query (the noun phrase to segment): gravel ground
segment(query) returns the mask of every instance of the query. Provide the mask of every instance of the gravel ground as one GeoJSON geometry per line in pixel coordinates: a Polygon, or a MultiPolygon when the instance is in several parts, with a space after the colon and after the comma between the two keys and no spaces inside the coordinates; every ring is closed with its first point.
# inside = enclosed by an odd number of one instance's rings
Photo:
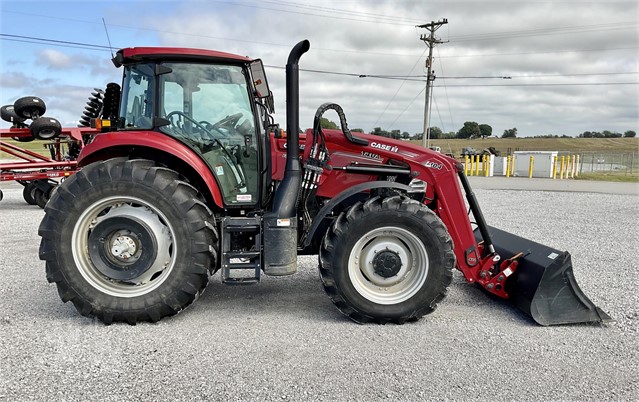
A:
{"type": "Polygon", "coordinates": [[[44,212],[23,202],[19,184],[3,185],[5,199],[0,202],[0,271],[5,279],[0,284],[0,400],[168,400],[367,400],[639,400],[639,285],[636,279],[639,251],[639,205],[637,195],[482,189],[475,190],[489,224],[556,248],[572,252],[575,274],[584,293],[617,321],[606,325],[538,326],[510,305],[487,296],[456,273],[447,297],[435,312],[418,322],[401,326],[356,325],[341,315],[324,294],[318,277],[316,256],[299,258],[299,274],[283,278],[265,277],[259,285],[243,287],[222,286],[216,274],[204,295],[182,314],[153,324],[103,326],[100,322],[81,317],[70,304],[60,303],[55,287],[46,282],[43,263],[37,257],[39,241],[36,230],[44,212]]]}

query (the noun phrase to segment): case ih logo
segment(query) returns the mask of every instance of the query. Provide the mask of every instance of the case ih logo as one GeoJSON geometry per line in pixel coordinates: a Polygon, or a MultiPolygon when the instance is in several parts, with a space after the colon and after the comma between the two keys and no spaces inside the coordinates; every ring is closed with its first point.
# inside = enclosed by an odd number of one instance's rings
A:
{"type": "Polygon", "coordinates": [[[429,168],[433,168],[438,170],[442,170],[443,166],[442,164],[435,162],[430,161],[426,161],[425,164],[425,166],[429,168]]]}
{"type": "Polygon", "coordinates": [[[387,151],[394,152],[398,152],[398,150],[399,150],[397,146],[394,146],[372,142],[371,145],[371,147],[387,151]]]}

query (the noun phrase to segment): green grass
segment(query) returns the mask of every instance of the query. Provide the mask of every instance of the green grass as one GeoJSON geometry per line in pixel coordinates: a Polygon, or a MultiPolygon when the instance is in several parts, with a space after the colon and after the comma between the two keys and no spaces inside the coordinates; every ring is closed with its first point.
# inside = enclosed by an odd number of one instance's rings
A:
{"type": "Polygon", "coordinates": [[[622,182],[632,182],[639,183],[639,172],[596,172],[594,173],[582,173],[575,177],[574,180],[588,180],[599,181],[622,182]]]}
{"type": "MultiPolygon", "coordinates": [[[[36,140],[29,142],[19,142],[14,140],[8,139],[1,139],[8,143],[28,150],[34,152],[41,154],[45,156],[49,155],[49,151],[45,148],[44,144],[48,143],[48,141],[44,141],[36,140]]],[[[0,159],[15,159],[14,157],[3,151],[0,151],[0,159]]]]}
{"type": "MultiPolygon", "coordinates": [[[[494,147],[503,154],[516,151],[556,151],[564,153],[639,153],[639,137],[635,138],[513,138],[459,139],[430,140],[430,146],[440,146],[443,153],[452,153],[457,156],[461,154],[461,150],[465,147],[472,147],[479,151],[490,147],[494,147]]],[[[421,141],[411,141],[417,143],[421,145],[421,141]]]]}
{"type": "MultiPolygon", "coordinates": [[[[557,151],[561,153],[574,155],[579,154],[635,154],[635,167],[634,171],[620,171],[581,173],[574,179],[583,180],[625,182],[639,182],[639,172],[636,167],[639,162],[639,138],[505,138],[488,138],[484,139],[464,139],[430,140],[430,146],[440,146],[443,153],[451,153],[458,157],[464,147],[472,147],[479,151],[494,146],[503,156],[514,151],[557,151]]],[[[420,145],[422,141],[411,141],[420,145]]]]}

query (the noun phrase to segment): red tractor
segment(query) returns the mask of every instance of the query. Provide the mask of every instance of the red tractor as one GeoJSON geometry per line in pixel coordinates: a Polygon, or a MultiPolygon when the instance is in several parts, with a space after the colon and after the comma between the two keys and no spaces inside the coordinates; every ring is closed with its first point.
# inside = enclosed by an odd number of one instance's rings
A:
{"type": "Polygon", "coordinates": [[[294,274],[299,254],[319,254],[319,272],[325,291],[339,310],[356,322],[397,323],[411,322],[433,311],[446,294],[454,268],[492,294],[511,300],[541,325],[606,321],[610,318],[582,294],[574,279],[570,255],[488,226],[460,164],[448,156],[405,142],[350,132],[341,107],[325,103],[316,112],[313,128],[299,135],[298,60],[311,46],[306,40],[293,47],[286,66],[287,128],[285,134],[273,124],[273,99],[261,61],[216,51],[176,48],[128,48],[118,51],[113,64],[125,68],[121,91],[95,122],[102,132],[87,141],[78,158],[79,171],[59,185],[50,196],[39,231],[42,238],[39,257],[46,261],[47,280],[55,282],[63,302],[71,301],[82,315],[96,317],[106,323],[153,321],[181,312],[203,292],[212,274],[220,270],[224,284],[258,283],[261,274],[277,276],[294,274]],[[322,130],[319,120],[327,109],[337,111],[342,130],[322,130]],[[471,211],[477,226],[473,231],[467,208],[471,211]]]}

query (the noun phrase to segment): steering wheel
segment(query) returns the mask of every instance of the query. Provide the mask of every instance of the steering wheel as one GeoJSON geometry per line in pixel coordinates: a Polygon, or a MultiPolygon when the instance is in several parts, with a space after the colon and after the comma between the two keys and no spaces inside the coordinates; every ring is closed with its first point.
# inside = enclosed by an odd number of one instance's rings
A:
{"type": "Polygon", "coordinates": [[[179,125],[177,124],[173,124],[173,120],[172,117],[174,116],[178,116],[180,120],[181,119],[187,120],[194,124],[196,127],[200,129],[209,134],[211,134],[209,130],[203,125],[206,124],[210,126],[211,126],[210,123],[206,122],[207,121],[198,122],[184,113],[180,111],[174,111],[169,113],[166,117],[171,123],[172,124],[179,127],[179,125]]]}
{"type": "Polygon", "coordinates": [[[238,121],[243,117],[243,113],[240,113],[242,112],[227,116],[212,125],[212,129],[217,129],[221,127],[226,126],[235,127],[238,121]]]}

